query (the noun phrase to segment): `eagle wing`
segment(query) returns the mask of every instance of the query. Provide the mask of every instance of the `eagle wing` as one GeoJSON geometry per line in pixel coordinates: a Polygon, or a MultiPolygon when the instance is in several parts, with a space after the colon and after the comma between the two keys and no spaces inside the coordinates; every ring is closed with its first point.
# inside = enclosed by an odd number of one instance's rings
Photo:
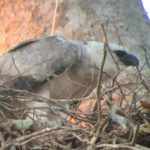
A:
{"type": "Polygon", "coordinates": [[[1,85],[9,83],[14,87],[21,89],[26,89],[31,88],[31,89],[35,87],[39,84],[43,82],[48,78],[52,77],[55,74],[59,74],[63,72],[67,67],[77,62],[80,58],[82,47],[80,42],[74,42],[70,40],[61,37],[53,36],[47,36],[49,37],[38,38],[22,42],[13,48],[8,52],[2,56],[0,58],[0,85],[1,85]]]}

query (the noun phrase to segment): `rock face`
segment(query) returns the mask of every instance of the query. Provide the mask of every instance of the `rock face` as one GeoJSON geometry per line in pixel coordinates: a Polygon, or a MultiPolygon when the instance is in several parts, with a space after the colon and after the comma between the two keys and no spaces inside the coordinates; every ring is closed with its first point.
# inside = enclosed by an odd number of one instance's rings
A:
{"type": "MultiPolygon", "coordinates": [[[[108,39],[109,42],[117,43],[122,45],[128,48],[130,53],[132,53],[137,56],[140,60],[140,67],[145,63],[145,52],[141,46],[147,50],[147,58],[150,54],[150,44],[149,40],[150,34],[150,25],[147,21],[141,7],[140,1],[138,0],[86,0],[58,0],[58,6],[56,16],[54,34],[65,36],[70,39],[77,40],[89,40],[102,41],[103,35],[100,29],[100,24],[103,23],[104,24],[108,39]]],[[[13,3],[9,0],[0,1],[0,17],[4,19],[0,19],[0,36],[1,34],[0,43],[0,55],[16,44],[24,40],[49,34],[51,33],[53,21],[53,17],[55,12],[56,0],[36,0],[32,1],[28,0],[14,0],[13,3]]],[[[147,65],[143,68],[148,72],[147,65]]]]}
{"type": "Polygon", "coordinates": [[[108,38],[109,41],[114,42],[120,43],[120,39],[122,44],[128,47],[131,52],[136,54],[140,59],[142,65],[144,61],[145,62],[143,55],[143,49],[139,46],[144,46],[149,52],[150,44],[149,40],[150,34],[150,25],[147,21],[141,7],[140,1],[138,0],[125,0],[127,1],[121,0],[104,0],[106,1],[100,0],[82,0],[74,1],[69,0],[67,3],[67,7],[65,10],[67,11],[62,11],[64,16],[67,17],[67,22],[64,28],[70,28],[67,26],[73,26],[70,24],[75,24],[72,28],[73,32],[76,34],[72,35],[76,38],[80,37],[80,39],[86,39],[88,38],[90,40],[95,39],[93,40],[98,40],[102,39],[102,34],[100,31],[99,25],[100,23],[104,23],[108,38]],[[71,12],[72,9],[72,14],[71,12]]]}
{"type": "MultiPolygon", "coordinates": [[[[104,23],[108,38],[109,42],[115,42],[119,43],[118,37],[120,37],[122,44],[130,48],[133,53],[138,53],[139,57],[143,50],[138,45],[142,45],[149,49],[150,45],[149,41],[150,33],[150,26],[146,19],[141,7],[140,0],[104,0],[77,0],[58,0],[58,7],[56,15],[55,27],[54,34],[62,35],[72,39],[81,40],[98,40],[98,41],[102,39],[102,34],[99,27],[99,24],[104,23]],[[118,35],[116,32],[117,29],[118,35]]],[[[46,34],[50,34],[52,26],[55,7],[55,0],[33,0],[35,1],[19,0],[14,0],[13,4],[12,2],[8,0],[0,1],[0,6],[1,10],[0,15],[2,19],[0,23],[1,27],[0,33],[2,37],[0,41],[1,53],[16,44],[23,40],[41,36],[46,34]]]]}
{"type": "MultiPolygon", "coordinates": [[[[14,1],[8,0],[3,0],[1,1],[0,2],[0,50],[0,55],[1,55],[13,46],[25,40],[27,40],[36,37],[40,37],[46,34],[50,34],[51,32],[52,25],[55,7],[55,1],[53,0],[32,0],[34,1],[26,0],[12,0],[14,1]]],[[[59,30],[60,26],[59,25],[59,19],[61,12],[61,5],[57,10],[57,12],[55,22],[55,29],[59,30]]],[[[61,2],[61,1],[62,0],[58,1],[61,2]]]]}

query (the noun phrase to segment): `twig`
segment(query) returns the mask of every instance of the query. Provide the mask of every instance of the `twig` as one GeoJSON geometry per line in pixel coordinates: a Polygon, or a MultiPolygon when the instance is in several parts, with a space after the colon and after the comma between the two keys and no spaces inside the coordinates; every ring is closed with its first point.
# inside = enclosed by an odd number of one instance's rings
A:
{"type": "Polygon", "coordinates": [[[137,139],[138,131],[139,128],[138,125],[135,125],[133,129],[133,135],[131,143],[132,146],[136,146],[135,145],[137,139]]]}
{"type": "Polygon", "coordinates": [[[107,40],[106,42],[106,37],[103,25],[100,26],[102,31],[104,35],[104,42],[103,53],[103,57],[101,63],[100,61],[100,66],[98,75],[98,79],[96,89],[96,94],[97,98],[96,99],[96,103],[98,106],[97,111],[98,109],[98,119],[97,123],[99,123],[101,118],[101,107],[100,96],[101,88],[102,78],[102,74],[104,66],[106,55],[106,46],[107,40]]]}
{"type": "Polygon", "coordinates": [[[150,71],[150,64],[148,60],[149,60],[147,53],[147,51],[145,47],[143,46],[140,47],[144,50],[145,54],[145,57],[146,63],[150,71]]]}
{"type": "MultiPolygon", "coordinates": [[[[6,147],[5,148],[5,149],[10,147],[10,146],[19,144],[19,143],[28,139],[36,136],[39,135],[46,133],[51,131],[52,130],[48,131],[50,130],[47,128],[40,131],[36,132],[35,132],[31,134],[20,137],[15,140],[15,141],[8,143],[6,147]]],[[[54,130],[55,130],[55,129],[54,128],[54,130]]]]}
{"type": "MultiPolygon", "coordinates": [[[[110,48],[108,44],[107,43],[108,50],[117,68],[118,72],[115,78],[116,79],[119,74],[120,72],[119,73],[119,69],[120,71],[119,66],[112,53],[110,48]]],[[[118,80],[115,80],[115,81],[118,86],[123,97],[125,97],[125,96],[121,88],[121,87],[117,81],[118,80]]],[[[122,98],[120,103],[120,107],[122,104],[122,99],[124,98],[122,98]]]]}
{"type": "Polygon", "coordinates": [[[150,91],[150,89],[147,85],[143,79],[140,71],[138,67],[137,66],[137,70],[142,83],[146,90],[150,91]]]}
{"type": "Polygon", "coordinates": [[[96,135],[93,136],[89,144],[90,144],[87,149],[88,150],[94,150],[95,148],[95,146],[94,145],[97,139],[100,135],[101,131],[102,133],[103,128],[107,122],[108,121],[107,117],[104,121],[100,122],[100,123],[97,130],[96,135]]]}
{"type": "Polygon", "coordinates": [[[84,93],[84,97],[88,94],[91,89],[93,84],[95,80],[95,71],[94,71],[91,76],[91,79],[90,84],[86,91],[84,93]]]}
{"type": "Polygon", "coordinates": [[[55,4],[55,8],[54,12],[53,21],[52,25],[51,36],[53,35],[55,26],[56,16],[57,11],[58,7],[58,0],[56,0],[55,4]]]}
{"type": "Polygon", "coordinates": [[[115,29],[118,39],[120,45],[121,43],[122,47],[124,45],[119,34],[119,31],[117,27],[115,27],[115,29]]]}
{"type": "MultiPolygon", "coordinates": [[[[111,148],[116,149],[122,149],[135,150],[141,150],[141,148],[139,148],[127,145],[123,144],[101,144],[94,147],[99,148],[104,148],[102,147],[106,148],[110,148],[113,149],[111,148]]],[[[142,150],[148,150],[148,148],[146,148],[142,147],[142,150]]]]}
{"type": "MultiPolygon", "coordinates": [[[[21,75],[21,71],[20,73],[19,69],[16,64],[13,56],[12,55],[12,60],[15,68],[18,73],[18,77],[22,76],[21,75]]],[[[31,90],[32,90],[28,83],[22,78],[23,79],[20,78],[21,81],[31,90]]]]}
{"type": "Polygon", "coordinates": [[[102,126],[102,125],[99,124],[101,120],[101,102],[100,97],[101,99],[100,94],[101,90],[102,74],[102,73],[104,66],[106,55],[106,47],[107,43],[106,34],[104,28],[105,27],[101,24],[100,26],[102,31],[104,35],[104,39],[103,43],[104,41],[103,53],[103,57],[101,63],[100,61],[100,66],[98,76],[98,78],[96,90],[96,97],[97,95],[96,100],[96,104],[95,102],[94,107],[95,108],[97,104],[98,106],[97,108],[98,112],[98,117],[97,122],[98,128],[96,132],[96,136],[93,136],[93,137],[90,142],[90,147],[89,145],[88,150],[92,150],[93,148],[93,146],[95,143],[100,134],[102,126]]]}

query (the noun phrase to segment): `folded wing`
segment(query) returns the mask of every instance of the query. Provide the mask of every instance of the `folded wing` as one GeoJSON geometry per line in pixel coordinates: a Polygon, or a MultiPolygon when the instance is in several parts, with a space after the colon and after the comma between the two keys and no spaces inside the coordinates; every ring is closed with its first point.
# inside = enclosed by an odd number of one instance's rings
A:
{"type": "Polygon", "coordinates": [[[45,82],[45,80],[52,77],[56,74],[57,75],[63,72],[68,67],[73,64],[79,59],[80,59],[81,48],[80,43],[74,43],[71,41],[60,37],[54,36],[49,36],[47,37],[34,39],[23,42],[13,48],[8,52],[2,56],[1,55],[0,62],[0,85],[4,85],[5,84],[10,86],[14,86],[15,88],[24,89],[31,89],[35,87],[39,84],[45,82]]]}

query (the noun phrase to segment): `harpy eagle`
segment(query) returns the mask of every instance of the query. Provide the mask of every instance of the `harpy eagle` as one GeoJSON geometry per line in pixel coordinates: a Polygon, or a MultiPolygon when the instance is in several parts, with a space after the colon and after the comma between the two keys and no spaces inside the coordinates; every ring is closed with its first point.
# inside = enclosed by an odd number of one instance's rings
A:
{"type": "MultiPolygon", "coordinates": [[[[93,89],[96,84],[98,69],[102,60],[103,54],[103,48],[104,44],[99,42],[91,41],[77,41],[71,40],[58,36],[46,36],[48,37],[37,38],[25,41],[19,44],[11,49],[6,53],[0,57],[0,86],[4,86],[12,88],[26,90],[36,92],[42,94],[41,91],[44,92],[45,88],[48,88],[48,93],[50,90],[50,97],[55,98],[77,98],[85,96],[93,89]]],[[[125,51],[123,47],[117,44],[109,43],[109,46],[113,55],[115,56],[116,60],[120,66],[130,66],[128,65],[138,66],[139,62],[136,56],[132,55],[125,51]]],[[[117,67],[109,51],[107,50],[106,60],[105,62],[103,71],[111,77],[115,75],[117,71],[117,67]]]]}

